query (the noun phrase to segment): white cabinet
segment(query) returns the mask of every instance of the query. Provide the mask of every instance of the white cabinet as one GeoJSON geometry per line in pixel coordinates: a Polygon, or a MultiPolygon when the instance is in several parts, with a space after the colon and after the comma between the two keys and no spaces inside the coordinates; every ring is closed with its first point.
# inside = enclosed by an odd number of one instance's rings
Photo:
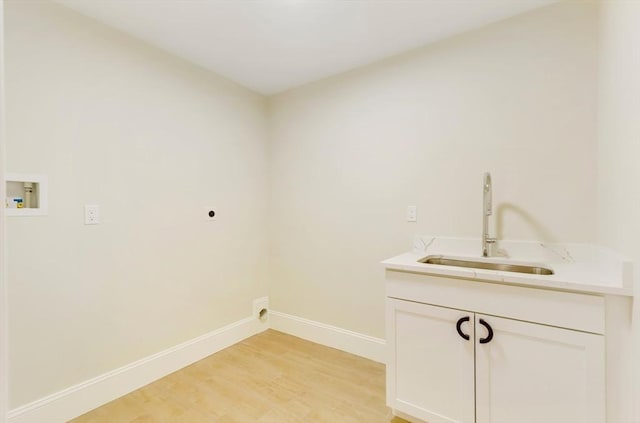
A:
{"type": "MultiPolygon", "coordinates": [[[[600,335],[495,317],[476,315],[476,322],[482,319],[492,327],[493,335],[491,342],[476,345],[476,422],[481,423],[505,423],[509,422],[528,423],[600,423],[605,422],[604,337],[600,335]]],[[[476,324],[477,333],[485,330],[476,324]]]]}
{"type": "Polygon", "coordinates": [[[387,365],[389,405],[396,409],[432,423],[473,422],[475,413],[474,384],[474,333],[472,320],[463,324],[460,328],[470,335],[470,341],[464,341],[456,332],[456,321],[470,314],[456,310],[399,300],[389,299],[388,305],[395,330],[387,336],[389,345],[394,346],[392,362],[387,365]]]}
{"type": "MultiPolygon", "coordinates": [[[[451,286],[434,287],[439,291],[451,289],[452,297],[434,293],[433,298],[450,298],[451,307],[441,303],[436,305],[424,303],[426,297],[411,302],[407,281],[391,281],[387,294],[387,334],[389,355],[387,366],[387,404],[397,411],[430,423],[604,423],[605,417],[604,336],[599,333],[563,328],[563,316],[548,316],[544,307],[539,310],[543,324],[533,321],[522,321],[522,315],[532,315],[526,309],[537,305],[527,297],[526,288],[509,287],[515,289],[507,296],[511,303],[506,306],[491,300],[491,290],[496,287],[489,285],[486,292],[475,297],[459,291],[466,281],[435,278],[450,282],[451,286]],[[472,306],[465,309],[454,308],[463,304],[472,306]],[[493,306],[497,313],[487,311],[493,306]]],[[[573,305],[581,317],[600,312],[593,299],[565,293],[552,293],[558,305],[566,298],[565,314],[571,314],[573,305]],[[581,308],[580,303],[590,304],[581,308]]],[[[435,289],[424,282],[415,289],[435,289]]],[[[599,324],[595,324],[593,332],[598,332],[599,324]]],[[[596,322],[599,316],[591,316],[596,322]]]]}

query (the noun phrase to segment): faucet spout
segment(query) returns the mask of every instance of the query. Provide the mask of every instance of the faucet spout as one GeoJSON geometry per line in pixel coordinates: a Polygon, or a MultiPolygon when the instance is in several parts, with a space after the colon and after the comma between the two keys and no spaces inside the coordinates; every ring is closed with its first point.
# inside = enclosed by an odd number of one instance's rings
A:
{"type": "Polygon", "coordinates": [[[491,256],[491,250],[490,246],[496,242],[496,238],[489,237],[489,224],[488,219],[492,212],[492,187],[491,174],[487,171],[484,175],[483,184],[483,222],[482,245],[482,256],[487,257],[491,256]]]}

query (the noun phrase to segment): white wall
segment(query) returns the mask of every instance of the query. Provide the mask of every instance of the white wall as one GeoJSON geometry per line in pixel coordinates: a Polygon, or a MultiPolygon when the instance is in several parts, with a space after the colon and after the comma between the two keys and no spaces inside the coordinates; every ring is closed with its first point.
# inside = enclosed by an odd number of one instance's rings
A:
{"type": "Polygon", "coordinates": [[[266,294],[266,206],[267,202],[266,107],[265,98],[51,3],[39,1],[7,1],[5,11],[6,39],[7,155],[8,171],[49,175],[49,216],[34,218],[10,218],[7,225],[10,301],[10,404],[13,408],[251,315],[251,300],[266,294]],[[83,204],[100,204],[102,223],[97,226],[83,226],[83,204]],[[205,222],[202,206],[217,206],[218,221],[205,222]]]}
{"type": "Polygon", "coordinates": [[[499,238],[592,242],[596,235],[596,128],[597,8],[590,2],[565,2],[534,11],[375,65],[278,95],[270,100],[271,134],[271,293],[273,309],[378,337],[384,337],[383,272],[378,261],[409,249],[413,234],[481,237],[482,173],[493,172],[495,216],[499,238]],[[405,222],[406,206],[418,205],[418,224],[405,222]]]}
{"type": "MultiPolygon", "coordinates": [[[[618,170],[618,161],[637,153],[638,143],[621,146],[603,135],[602,118],[597,151],[597,8],[589,2],[564,2],[361,69],[276,96],[266,104],[266,99],[46,1],[7,1],[8,171],[48,174],[50,181],[50,215],[42,218],[10,218],[8,228],[11,307],[11,406],[15,407],[250,315],[250,300],[267,293],[267,257],[271,268],[271,307],[275,310],[384,338],[384,286],[380,260],[408,249],[414,233],[480,237],[482,172],[493,172],[496,214],[492,223],[501,238],[592,242],[598,239],[635,255],[627,227],[635,229],[630,213],[618,221],[620,209],[636,206],[635,197],[608,192],[603,186],[623,184],[637,194],[637,169],[618,170]],[[101,204],[102,225],[82,226],[82,205],[101,204]],[[217,205],[220,218],[214,224],[201,221],[201,205],[217,205]],[[406,205],[418,205],[418,224],[405,223],[406,205]],[[596,173],[596,164],[618,173],[596,173]],[[272,143],[267,157],[266,134],[272,143]]],[[[611,128],[624,99],[618,94],[609,100],[611,128]]],[[[619,71],[624,54],[615,54],[607,76],[619,71]]],[[[621,29],[612,32],[611,47],[624,45],[621,29]]],[[[600,77],[600,95],[617,81],[600,77]]],[[[631,107],[623,112],[625,125],[631,121],[631,107]]]]}
{"type": "MultiPolygon", "coordinates": [[[[0,379],[0,422],[4,422],[7,414],[8,387],[7,368],[8,342],[7,330],[8,304],[7,300],[5,238],[2,234],[5,234],[5,211],[3,207],[0,207],[0,374],[3,375],[0,379]]],[[[0,182],[0,199],[5,197],[5,188],[4,184],[5,172],[5,136],[4,131],[5,125],[4,112],[5,114],[4,88],[4,2],[0,1],[0,182]]]]}
{"type": "Polygon", "coordinates": [[[635,383],[635,394],[618,400],[628,414],[635,405],[635,417],[631,421],[640,421],[640,362],[638,358],[640,354],[640,246],[637,241],[640,230],[640,168],[637,163],[640,156],[640,120],[637,115],[640,107],[640,3],[633,1],[602,1],[600,25],[600,47],[598,129],[598,229],[598,241],[632,258],[637,264],[635,285],[636,293],[633,309],[633,336],[635,344],[634,350],[622,352],[616,359],[625,360],[634,368],[626,383],[635,383]]]}
{"type": "Polygon", "coordinates": [[[640,183],[640,168],[637,161],[640,156],[640,120],[637,113],[640,103],[640,2],[617,0],[603,2],[601,14],[601,36],[599,82],[598,154],[599,210],[599,240],[619,250],[640,259],[640,248],[636,236],[640,231],[640,183]]]}

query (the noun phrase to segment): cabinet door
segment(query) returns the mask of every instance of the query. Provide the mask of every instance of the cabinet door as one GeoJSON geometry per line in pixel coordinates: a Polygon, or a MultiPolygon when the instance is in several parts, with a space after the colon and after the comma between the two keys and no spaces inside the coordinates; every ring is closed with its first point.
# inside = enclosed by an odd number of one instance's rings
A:
{"type": "Polygon", "coordinates": [[[476,401],[477,423],[605,423],[605,403],[604,336],[489,316],[476,315],[476,334],[478,341],[476,348],[476,401]],[[493,338],[487,343],[479,343],[488,337],[487,324],[492,328],[493,338]]]}
{"type": "Polygon", "coordinates": [[[473,313],[388,298],[387,303],[387,333],[390,355],[387,367],[387,397],[388,405],[397,410],[432,423],[473,423],[475,419],[474,412],[474,318],[473,313]],[[456,329],[457,321],[468,318],[466,322],[461,321],[460,328],[461,334],[469,336],[469,340],[463,339],[456,329]]]}

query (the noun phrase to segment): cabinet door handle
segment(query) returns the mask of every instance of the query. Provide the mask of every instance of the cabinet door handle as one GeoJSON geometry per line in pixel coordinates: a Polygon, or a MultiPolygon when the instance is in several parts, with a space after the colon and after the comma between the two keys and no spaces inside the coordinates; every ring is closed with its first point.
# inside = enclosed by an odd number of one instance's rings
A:
{"type": "Polygon", "coordinates": [[[459,319],[456,324],[456,329],[458,333],[463,339],[468,340],[470,339],[470,336],[462,332],[461,326],[464,322],[468,322],[471,318],[468,316],[459,319]]]}
{"type": "Polygon", "coordinates": [[[483,326],[487,329],[488,333],[488,334],[486,338],[482,338],[478,341],[482,344],[485,344],[490,342],[493,338],[494,335],[493,330],[489,324],[481,318],[480,317],[479,322],[483,326]]]}

